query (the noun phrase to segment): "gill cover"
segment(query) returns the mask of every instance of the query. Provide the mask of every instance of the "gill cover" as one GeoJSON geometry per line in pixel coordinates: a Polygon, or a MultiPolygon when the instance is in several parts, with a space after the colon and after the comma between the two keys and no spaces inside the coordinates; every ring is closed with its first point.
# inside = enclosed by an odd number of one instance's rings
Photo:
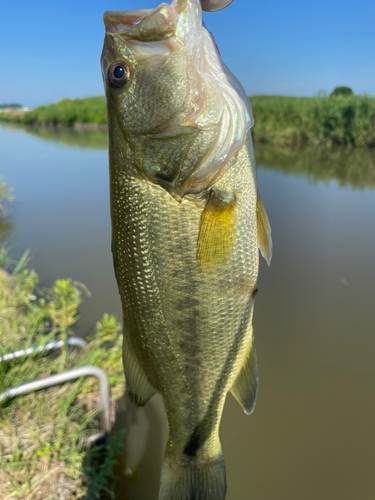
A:
{"type": "MultiPolygon", "coordinates": [[[[213,37],[202,23],[202,8],[200,0],[173,0],[171,5],[164,3],[155,9],[124,12],[107,12],[104,16],[106,35],[102,57],[102,70],[105,83],[109,118],[113,116],[122,133],[131,163],[148,179],[162,185],[172,193],[181,197],[186,193],[199,191],[206,188],[230,166],[231,160],[245,143],[248,131],[253,124],[251,105],[241,84],[222,61],[213,37]],[[119,89],[108,83],[108,70],[115,62],[122,63],[129,67],[129,81],[119,89]]],[[[202,0],[203,7],[207,10],[217,10],[226,6],[229,0],[202,0]]]]}

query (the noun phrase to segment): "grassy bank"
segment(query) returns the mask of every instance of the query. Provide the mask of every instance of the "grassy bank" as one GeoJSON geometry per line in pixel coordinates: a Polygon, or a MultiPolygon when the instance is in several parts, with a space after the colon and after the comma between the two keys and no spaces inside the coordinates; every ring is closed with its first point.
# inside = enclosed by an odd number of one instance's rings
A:
{"type": "MultiPolygon", "coordinates": [[[[255,122],[253,133],[255,140],[280,144],[333,144],[363,146],[371,147],[375,146],[375,98],[368,96],[360,96],[350,95],[346,96],[300,98],[296,97],[272,96],[255,96],[251,97],[255,122]]],[[[77,126],[95,124],[99,126],[106,124],[105,98],[100,96],[83,99],[63,100],[55,104],[39,107],[27,113],[0,113],[0,120],[28,125],[77,126]]]]}
{"type": "MultiPolygon", "coordinates": [[[[86,500],[107,498],[116,460],[122,446],[121,434],[116,434],[109,439],[107,446],[90,443],[90,437],[101,431],[100,420],[98,382],[91,377],[33,394],[17,398],[0,407],[0,500],[23,500],[37,498],[48,500],[82,498],[86,500]]],[[[0,354],[35,345],[40,345],[57,336],[64,339],[77,320],[84,287],[69,280],[57,280],[51,289],[44,290],[38,289],[38,277],[35,272],[26,268],[27,256],[17,263],[11,261],[5,251],[0,250],[0,354]]],[[[119,335],[120,326],[114,317],[104,315],[85,349],[72,351],[66,347],[59,352],[46,356],[41,355],[0,363],[0,392],[15,385],[81,366],[92,365],[99,366],[107,373],[111,387],[112,417],[115,413],[115,401],[122,396],[124,389],[124,379],[121,358],[121,339],[119,335]]]]}
{"type": "Polygon", "coordinates": [[[255,120],[255,124],[253,129],[254,139],[262,141],[269,141],[281,144],[333,144],[375,147],[375,98],[368,96],[354,96],[348,96],[301,98],[278,96],[255,96],[251,98],[255,120]]]}
{"type": "Polygon", "coordinates": [[[105,98],[102,96],[79,99],[65,99],[53,104],[38,107],[28,112],[14,112],[0,113],[0,120],[2,121],[22,124],[27,125],[73,126],[79,124],[86,124],[105,125],[107,122],[105,98]]]}

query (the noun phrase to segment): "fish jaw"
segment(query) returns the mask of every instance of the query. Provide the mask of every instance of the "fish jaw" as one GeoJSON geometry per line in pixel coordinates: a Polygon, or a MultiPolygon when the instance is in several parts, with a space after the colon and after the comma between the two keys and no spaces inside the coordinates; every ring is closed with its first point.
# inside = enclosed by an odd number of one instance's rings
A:
{"type": "Polygon", "coordinates": [[[202,11],[200,0],[174,0],[171,5],[163,3],[157,9],[122,12],[107,12],[104,16],[106,33],[102,56],[102,70],[109,112],[115,116],[122,132],[124,141],[132,152],[133,162],[144,177],[165,187],[171,194],[182,197],[187,193],[204,190],[233,163],[233,159],[246,141],[247,132],[253,123],[251,105],[242,86],[221,60],[215,41],[202,22],[202,11]],[[115,61],[123,62],[129,69],[130,80],[121,88],[113,88],[108,81],[108,69],[115,61]]]}
{"type": "Polygon", "coordinates": [[[176,29],[176,16],[173,8],[167,4],[161,4],[155,9],[145,9],[133,11],[106,11],[103,18],[107,33],[116,33],[125,38],[134,39],[146,42],[153,42],[165,39],[172,35],[176,29]]]}
{"type": "Polygon", "coordinates": [[[157,135],[183,125],[187,121],[202,108],[201,86],[194,73],[193,54],[200,48],[201,28],[201,11],[199,1],[194,0],[195,9],[191,9],[191,0],[184,7],[177,1],[173,5],[163,4],[153,10],[123,11],[117,12],[109,11],[104,14],[106,33],[101,62],[103,78],[107,97],[115,103],[115,112],[126,137],[142,134],[157,135]],[[130,80],[124,88],[113,91],[107,80],[108,67],[115,61],[123,61],[130,67],[130,80]],[[196,36],[193,36],[191,26],[196,26],[196,36]]]}

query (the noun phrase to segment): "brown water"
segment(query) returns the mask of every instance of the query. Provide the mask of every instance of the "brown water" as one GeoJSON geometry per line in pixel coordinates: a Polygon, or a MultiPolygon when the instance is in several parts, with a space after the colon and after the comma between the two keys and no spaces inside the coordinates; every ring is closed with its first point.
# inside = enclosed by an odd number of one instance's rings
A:
{"type": "MultiPolygon", "coordinates": [[[[221,427],[221,436],[227,469],[228,491],[227,500],[371,500],[375,498],[375,261],[375,157],[373,152],[360,150],[307,148],[295,150],[256,145],[260,189],[272,226],[275,251],[271,269],[261,262],[254,326],[260,373],[259,400],[254,414],[247,418],[233,398],[228,396],[221,427]]],[[[34,131],[0,127],[0,173],[14,186],[16,197],[11,218],[0,226],[0,237],[6,237],[14,246],[12,252],[17,257],[29,246],[34,257],[32,264],[46,286],[59,277],[71,277],[86,284],[94,296],[82,306],[79,333],[85,334],[105,312],[122,315],[111,262],[106,137],[104,133],[42,130],[34,131]]],[[[117,499],[141,500],[156,499],[160,466],[167,435],[166,423],[161,400],[156,396],[143,410],[123,401],[122,417],[128,428],[126,476],[121,470],[117,499]]]]}

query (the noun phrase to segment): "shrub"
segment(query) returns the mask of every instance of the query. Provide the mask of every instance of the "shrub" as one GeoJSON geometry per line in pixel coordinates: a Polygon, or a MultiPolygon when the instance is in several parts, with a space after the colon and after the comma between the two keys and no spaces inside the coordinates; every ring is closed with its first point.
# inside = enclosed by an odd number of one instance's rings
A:
{"type": "Polygon", "coordinates": [[[349,87],[345,86],[337,86],[330,95],[331,97],[334,96],[343,96],[354,95],[354,94],[353,90],[349,87]]]}

